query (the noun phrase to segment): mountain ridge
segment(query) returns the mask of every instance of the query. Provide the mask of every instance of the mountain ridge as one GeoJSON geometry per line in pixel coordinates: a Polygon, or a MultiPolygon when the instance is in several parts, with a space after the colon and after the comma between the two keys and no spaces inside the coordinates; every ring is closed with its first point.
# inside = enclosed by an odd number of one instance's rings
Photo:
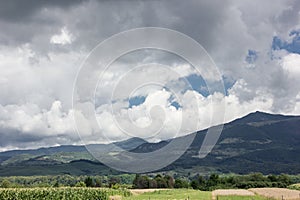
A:
{"type": "MultiPolygon", "coordinates": [[[[300,116],[291,116],[272,114],[261,112],[254,112],[225,124],[223,131],[217,143],[210,154],[203,159],[196,158],[206,133],[207,129],[195,132],[195,138],[193,142],[186,152],[176,161],[160,171],[173,171],[177,173],[206,173],[210,171],[217,171],[223,173],[248,173],[252,172],[273,173],[300,173],[300,160],[299,156],[300,152],[300,116]]],[[[58,173],[64,173],[69,170],[71,174],[81,175],[79,174],[108,173],[112,170],[95,160],[83,146],[79,146],[65,145],[65,146],[42,148],[34,150],[17,150],[0,153],[0,176],[5,175],[9,175],[22,174],[20,175],[32,174],[34,169],[39,173],[42,171],[35,169],[45,168],[44,174],[48,170],[50,174],[55,173],[54,166],[59,167],[58,173]],[[24,172],[23,166],[33,169],[29,172],[24,172]],[[84,166],[84,164],[93,168],[87,171],[84,166]],[[13,167],[15,171],[7,169],[13,167]],[[100,172],[97,168],[101,169],[100,172]]],[[[154,151],[161,148],[170,141],[163,141],[156,143],[150,143],[140,138],[130,138],[127,140],[105,145],[99,145],[104,149],[108,149],[115,145],[132,152],[139,153],[146,153],[154,151]]]]}

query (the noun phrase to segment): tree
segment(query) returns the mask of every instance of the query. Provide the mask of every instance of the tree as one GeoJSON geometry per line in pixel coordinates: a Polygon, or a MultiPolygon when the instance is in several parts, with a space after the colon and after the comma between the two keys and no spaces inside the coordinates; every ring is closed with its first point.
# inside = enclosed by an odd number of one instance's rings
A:
{"type": "Polygon", "coordinates": [[[167,188],[168,186],[168,185],[165,179],[160,176],[157,176],[153,179],[155,179],[157,183],[157,187],[160,188],[167,188]]]}
{"type": "Polygon", "coordinates": [[[1,182],[1,187],[3,188],[7,188],[11,187],[11,182],[9,180],[5,179],[1,182]]]}
{"type": "Polygon", "coordinates": [[[276,182],[277,181],[277,177],[274,175],[268,175],[267,178],[272,182],[276,182]]]}
{"type": "Polygon", "coordinates": [[[150,187],[149,182],[149,178],[146,176],[142,176],[138,174],[137,174],[133,182],[133,186],[134,188],[143,189],[148,188],[150,187]]]}
{"type": "Polygon", "coordinates": [[[209,187],[216,186],[219,184],[220,180],[218,175],[216,174],[211,174],[207,182],[207,186],[209,187]]]}
{"type": "Polygon", "coordinates": [[[120,183],[120,179],[117,177],[113,177],[115,176],[111,177],[110,177],[108,181],[108,184],[111,189],[114,185],[115,185],[120,183]]]}
{"type": "Polygon", "coordinates": [[[140,178],[140,174],[136,174],[136,175],[133,181],[133,188],[139,188],[138,185],[139,180],[140,178]]]}
{"type": "Polygon", "coordinates": [[[196,180],[192,180],[190,184],[193,189],[199,189],[199,182],[196,180]]]}
{"type": "Polygon", "coordinates": [[[155,179],[150,179],[149,182],[149,188],[157,188],[157,183],[155,179]]]}
{"type": "Polygon", "coordinates": [[[291,184],[292,182],[291,178],[287,175],[285,174],[280,174],[277,179],[279,180],[277,181],[284,185],[284,187],[285,187],[291,184]]]}
{"type": "Polygon", "coordinates": [[[250,181],[265,181],[266,179],[262,173],[253,173],[249,175],[250,177],[250,181]]]}
{"type": "Polygon", "coordinates": [[[189,186],[188,182],[182,179],[178,179],[180,178],[176,179],[175,178],[174,188],[188,188],[189,186]]]}
{"type": "Polygon", "coordinates": [[[84,181],[84,182],[87,188],[88,187],[93,187],[94,186],[93,181],[94,180],[90,177],[87,177],[84,181]]]}
{"type": "Polygon", "coordinates": [[[97,187],[101,187],[102,186],[102,182],[100,178],[96,178],[95,181],[95,185],[93,186],[97,187]]]}
{"type": "Polygon", "coordinates": [[[165,175],[164,179],[165,179],[167,186],[167,188],[174,188],[174,181],[173,177],[169,176],[170,175],[165,175]]]}
{"type": "Polygon", "coordinates": [[[60,186],[57,180],[53,186],[54,187],[59,187],[60,186]]]}
{"type": "Polygon", "coordinates": [[[76,183],[75,186],[76,187],[86,187],[86,184],[82,181],[80,181],[76,183]]]}
{"type": "Polygon", "coordinates": [[[199,176],[198,179],[198,189],[203,190],[207,190],[206,183],[206,181],[203,176],[199,176]]]}

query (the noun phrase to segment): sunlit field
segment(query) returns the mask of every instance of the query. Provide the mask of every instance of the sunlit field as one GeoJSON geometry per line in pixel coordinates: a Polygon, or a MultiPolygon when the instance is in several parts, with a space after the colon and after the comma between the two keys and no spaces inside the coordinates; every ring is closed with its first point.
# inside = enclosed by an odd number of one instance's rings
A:
{"type": "Polygon", "coordinates": [[[192,200],[192,199],[205,200],[210,200],[211,198],[211,192],[197,190],[187,189],[172,189],[170,190],[161,190],[152,192],[148,192],[137,195],[133,195],[125,198],[123,199],[130,200],[147,200],[151,199],[156,200],[164,200],[168,199],[177,200],[183,200],[187,199],[192,200]]]}

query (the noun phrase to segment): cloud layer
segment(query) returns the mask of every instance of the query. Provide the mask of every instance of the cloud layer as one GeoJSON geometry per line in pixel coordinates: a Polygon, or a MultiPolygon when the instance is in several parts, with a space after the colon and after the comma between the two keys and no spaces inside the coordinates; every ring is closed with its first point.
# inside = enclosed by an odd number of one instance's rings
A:
{"type": "MultiPolygon", "coordinates": [[[[216,93],[205,95],[205,84],[196,85],[196,81],[190,82],[192,89],[182,80],[187,80],[195,74],[192,66],[173,55],[155,51],[143,51],[125,56],[114,63],[105,75],[106,85],[98,88],[95,109],[97,113],[97,118],[101,125],[100,130],[102,135],[109,135],[111,140],[120,140],[128,137],[116,123],[111,111],[111,98],[109,88],[114,88],[120,78],[136,65],[155,63],[171,66],[181,77],[168,77],[168,73],[159,74],[168,82],[167,87],[143,87],[137,90],[127,99],[117,102],[120,116],[130,120],[123,123],[124,128],[133,124],[144,127],[162,118],[160,111],[151,115],[151,109],[158,105],[164,112],[164,125],[161,132],[151,139],[166,139],[174,136],[181,122],[183,108],[192,116],[198,113],[199,128],[205,128],[212,124],[208,115],[213,114],[212,109],[223,103],[226,107],[225,118],[226,122],[256,110],[286,114],[300,114],[300,66],[299,45],[300,3],[296,0],[239,1],[235,0],[213,1],[100,1],[93,0],[81,1],[23,1],[14,0],[0,2],[0,97],[0,150],[19,148],[33,148],[39,146],[48,146],[64,144],[80,144],[81,140],[75,130],[73,118],[72,99],[73,86],[76,74],[85,58],[96,45],[111,35],[133,28],[155,26],[177,30],[193,38],[205,48],[217,65],[225,80],[226,96],[216,93]],[[183,107],[178,100],[188,102],[192,93],[197,99],[197,104],[183,107]],[[176,101],[173,92],[177,90],[181,92],[176,101]],[[136,101],[134,105],[129,104],[129,98],[136,101]],[[210,102],[213,97],[220,102],[210,102]]],[[[92,142],[101,142],[103,139],[86,118],[81,123],[93,135],[87,139],[92,142]]],[[[155,72],[137,72],[131,76],[143,78],[143,74],[155,76],[155,72]]],[[[147,133],[135,133],[135,136],[149,138],[147,133]]]]}

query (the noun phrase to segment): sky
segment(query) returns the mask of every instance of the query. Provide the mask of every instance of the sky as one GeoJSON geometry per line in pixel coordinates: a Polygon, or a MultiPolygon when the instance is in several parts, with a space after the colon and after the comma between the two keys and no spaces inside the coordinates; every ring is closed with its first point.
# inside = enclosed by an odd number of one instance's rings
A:
{"type": "Polygon", "coordinates": [[[111,142],[133,137],[141,137],[153,141],[157,141],[187,134],[197,130],[188,128],[190,123],[185,123],[186,131],[178,133],[182,124],[182,113],[185,112],[199,122],[197,129],[202,129],[212,125],[207,116],[218,113],[218,105],[225,104],[224,121],[213,121],[213,125],[235,119],[255,111],[293,115],[300,115],[300,2],[296,0],[225,0],[219,1],[189,0],[185,1],[175,0],[130,0],[118,1],[99,0],[33,1],[10,0],[12,1],[0,1],[0,151],[12,149],[23,149],[70,144],[95,143],[102,143],[107,136],[111,142]],[[201,44],[214,61],[224,81],[225,93],[209,93],[203,76],[197,74],[191,65],[181,58],[168,52],[157,50],[142,50],[123,55],[113,63],[103,78],[104,84],[99,86],[96,92],[95,109],[97,120],[101,126],[97,129],[82,116],[80,123],[86,132],[77,134],[74,118],[76,111],[72,106],[73,88],[77,73],[91,50],[101,42],[113,35],[127,30],[143,27],[160,27],[174,30],[183,33],[201,44]],[[111,90],[122,81],[121,77],[130,71],[126,81],[135,87],[129,97],[112,102],[111,90]],[[137,84],[142,79],[159,77],[167,84],[163,86],[142,86],[137,84]],[[132,124],[150,130],[140,133],[124,134],[124,129],[129,129],[132,124]],[[180,76],[173,76],[160,65],[166,65],[173,69],[180,76]],[[196,98],[196,104],[192,102],[191,96],[196,98]],[[111,113],[112,103],[116,113],[111,113]],[[131,68],[140,64],[141,68],[131,68]],[[174,95],[178,89],[180,95],[174,95]]]}

